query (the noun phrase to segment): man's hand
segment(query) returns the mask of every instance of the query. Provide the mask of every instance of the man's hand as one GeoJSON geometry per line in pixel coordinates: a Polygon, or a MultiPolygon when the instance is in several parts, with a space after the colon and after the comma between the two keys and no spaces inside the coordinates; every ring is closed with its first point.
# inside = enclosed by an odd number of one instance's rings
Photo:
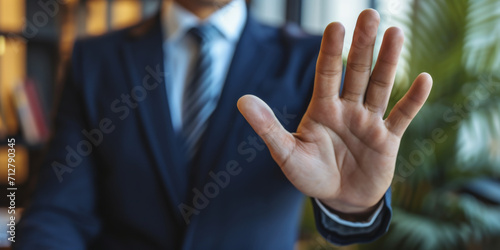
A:
{"type": "Polygon", "coordinates": [[[317,198],[329,207],[342,213],[351,214],[361,214],[371,211],[387,190],[391,183],[394,174],[396,159],[402,135],[412,120],[423,105],[431,90],[432,80],[429,74],[420,74],[404,97],[400,100],[385,120],[383,119],[388,103],[396,72],[396,67],[404,38],[401,30],[393,27],[386,30],[376,65],[371,73],[371,67],[375,41],[380,17],[377,12],[370,9],[362,12],[358,19],[353,38],[353,43],[348,57],[343,91],[340,96],[340,90],[342,71],[342,55],[344,28],[340,23],[330,23],[325,30],[317,63],[313,95],[307,111],[303,117],[296,133],[289,133],[283,128],[270,109],[263,101],[254,96],[244,96],[237,103],[240,111],[259,136],[264,140],[274,159],[294,186],[306,195],[317,198]]]}

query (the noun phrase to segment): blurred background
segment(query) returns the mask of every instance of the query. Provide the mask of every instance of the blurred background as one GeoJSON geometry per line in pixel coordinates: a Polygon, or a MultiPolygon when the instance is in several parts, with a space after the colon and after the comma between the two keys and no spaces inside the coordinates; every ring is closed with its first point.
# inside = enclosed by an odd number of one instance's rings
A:
{"type": "MultiPolygon", "coordinates": [[[[329,244],[316,233],[309,200],[305,201],[302,228],[297,241],[296,249],[500,249],[500,0],[495,0],[302,0],[251,0],[249,4],[253,14],[264,23],[276,26],[293,21],[312,34],[320,34],[330,21],[341,21],[346,28],[345,52],[346,56],[357,16],[364,8],[376,8],[381,15],[380,37],[388,26],[399,26],[404,30],[406,39],[391,100],[391,106],[404,94],[417,74],[423,71],[429,72],[434,78],[434,88],[429,100],[404,136],[399,154],[393,186],[394,217],[387,235],[373,243],[339,248],[329,244]]],[[[156,13],[159,5],[158,0],[0,0],[0,247],[8,249],[6,224],[8,220],[7,180],[8,138],[16,138],[16,212],[21,214],[32,180],[36,175],[36,167],[51,132],[51,122],[54,104],[57,100],[65,65],[70,57],[73,42],[76,38],[99,35],[134,24],[156,13]]]]}

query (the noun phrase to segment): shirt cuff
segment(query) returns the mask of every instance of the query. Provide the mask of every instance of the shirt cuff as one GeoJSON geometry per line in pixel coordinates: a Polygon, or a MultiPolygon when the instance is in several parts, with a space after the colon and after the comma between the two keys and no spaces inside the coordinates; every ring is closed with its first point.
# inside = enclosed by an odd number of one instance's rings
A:
{"type": "Polygon", "coordinates": [[[376,210],[370,217],[367,221],[363,222],[354,222],[345,220],[341,218],[337,215],[333,213],[328,209],[316,198],[314,198],[315,201],[318,206],[324,214],[337,223],[344,226],[358,228],[363,228],[372,226],[379,215],[384,205],[384,200],[381,201],[377,209],[376,210]]]}

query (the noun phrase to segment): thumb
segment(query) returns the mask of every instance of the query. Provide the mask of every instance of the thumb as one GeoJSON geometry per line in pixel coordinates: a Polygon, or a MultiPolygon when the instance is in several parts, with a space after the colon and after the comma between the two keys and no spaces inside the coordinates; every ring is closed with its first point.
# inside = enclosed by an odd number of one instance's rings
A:
{"type": "Polygon", "coordinates": [[[237,105],[238,109],[253,129],[264,141],[269,149],[274,160],[281,166],[290,155],[295,145],[295,139],[293,135],[284,129],[269,106],[263,101],[257,97],[252,95],[245,95],[238,100],[237,105]]]}

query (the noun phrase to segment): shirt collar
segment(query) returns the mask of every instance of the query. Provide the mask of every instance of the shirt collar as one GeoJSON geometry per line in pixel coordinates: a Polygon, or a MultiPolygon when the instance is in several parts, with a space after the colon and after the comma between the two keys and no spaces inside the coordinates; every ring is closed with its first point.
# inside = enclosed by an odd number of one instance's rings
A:
{"type": "Polygon", "coordinates": [[[164,32],[164,41],[170,41],[181,39],[186,34],[189,29],[203,23],[209,23],[215,27],[222,35],[226,39],[230,41],[237,41],[241,35],[247,18],[247,8],[244,0],[233,0],[225,6],[213,13],[210,17],[205,20],[201,20],[196,16],[181,6],[174,2],[169,5],[164,3],[164,9],[162,12],[162,24],[164,32]]]}

